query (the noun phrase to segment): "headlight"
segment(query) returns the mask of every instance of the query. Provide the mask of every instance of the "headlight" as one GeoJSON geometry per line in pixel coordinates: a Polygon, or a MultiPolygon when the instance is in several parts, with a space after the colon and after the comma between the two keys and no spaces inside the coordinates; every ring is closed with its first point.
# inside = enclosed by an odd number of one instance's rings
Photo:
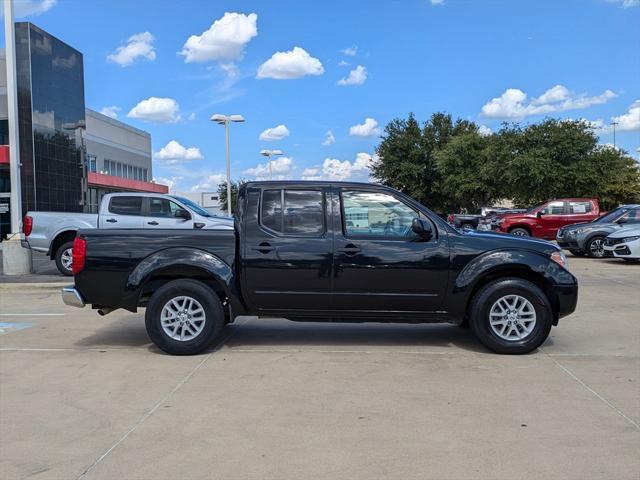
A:
{"type": "Polygon", "coordinates": [[[635,241],[640,239],[640,236],[634,236],[630,237],[626,237],[621,240],[626,243],[626,242],[630,242],[635,241]]]}
{"type": "Polygon", "coordinates": [[[562,251],[557,251],[553,253],[552,253],[550,257],[551,259],[560,265],[565,268],[568,268],[568,263],[567,259],[565,255],[562,251]]]}

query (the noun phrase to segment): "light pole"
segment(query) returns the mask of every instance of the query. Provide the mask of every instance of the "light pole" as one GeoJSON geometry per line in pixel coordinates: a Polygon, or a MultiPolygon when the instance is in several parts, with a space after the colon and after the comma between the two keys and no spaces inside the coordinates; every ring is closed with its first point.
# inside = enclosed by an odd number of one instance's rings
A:
{"type": "Polygon", "coordinates": [[[228,215],[232,217],[231,206],[231,191],[230,168],[229,139],[229,123],[234,122],[244,122],[245,120],[243,116],[238,114],[231,115],[215,114],[209,119],[212,121],[225,126],[226,142],[226,157],[227,179],[227,205],[228,215]]]}
{"type": "Polygon", "coordinates": [[[614,121],[610,123],[613,127],[613,141],[614,149],[616,149],[616,126],[620,123],[618,122],[614,121]]]}
{"type": "Polygon", "coordinates": [[[283,152],[280,150],[267,150],[265,149],[260,151],[260,154],[268,158],[269,174],[269,179],[272,180],[272,157],[275,156],[283,155],[283,152]]]}

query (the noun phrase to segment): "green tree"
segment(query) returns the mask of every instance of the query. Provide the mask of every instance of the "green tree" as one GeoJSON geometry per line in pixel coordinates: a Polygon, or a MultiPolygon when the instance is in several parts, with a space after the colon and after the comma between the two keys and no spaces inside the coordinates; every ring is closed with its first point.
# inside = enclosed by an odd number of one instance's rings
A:
{"type": "MultiPolygon", "coordinates": [[[[218,190],[218,202],[221,210],[226,214],[227,210],[227,182],[219,183],[218,190]]],[[[236,182],[234,181],[231,182],[231,198],[232,214],[235,214],[237,206],[237,202],[239,186],[246,182],[242,179],[236,182]]]]}
{"type": "Polygon", "coordinates": [[[435,152],[447,145],[455,136],[478,131],[474,123],[459,119],[454,122],[450,114],[436,113],[421,127],[412,112],[407,119],[394,119],[385,128],[381,144],[375,149],[379,159],[372,166],[372,174],[383,183],[406,193],[436,211],[444,212],[455,206],[455,202],[441,192],[442,178],[436,163],[435,152]]]}

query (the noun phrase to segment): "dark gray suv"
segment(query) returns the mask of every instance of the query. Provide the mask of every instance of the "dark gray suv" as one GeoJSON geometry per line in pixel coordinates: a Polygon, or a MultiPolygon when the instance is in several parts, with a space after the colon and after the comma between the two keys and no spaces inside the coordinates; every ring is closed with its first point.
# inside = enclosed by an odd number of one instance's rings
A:
{"type": "Polygon", "coordinates": [[[605,237],[616,230],[625,226],[629,226],[635,224],[640,224],[640,205],[635,204],[631,205],[623,205],[603,215],[593,222],[572,224],[559,229],[557,233],[556,239],[559,246],[570,251],[573,254],[577,256],[587,255],[594,258],[601,258],[605,256],[604,243],[605,237]]]}

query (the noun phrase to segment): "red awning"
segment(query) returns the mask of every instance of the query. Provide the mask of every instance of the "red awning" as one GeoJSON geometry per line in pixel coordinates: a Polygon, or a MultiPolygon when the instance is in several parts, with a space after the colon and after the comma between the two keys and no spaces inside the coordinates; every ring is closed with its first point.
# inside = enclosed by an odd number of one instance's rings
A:
{"type": "Polygon", "coordinates": [[[0,145],[0,164],[4,164],[9,165],[9,146],[7,145],[0,145]]]}
{"type": "Polygon", "coordinates": [[[93,172],[88,172],[88,182],[90,186],[94,186],[101,187],[124,190],[165,194],[169,191],[168,186],[160,184],[124,178],[93,172]]]}

